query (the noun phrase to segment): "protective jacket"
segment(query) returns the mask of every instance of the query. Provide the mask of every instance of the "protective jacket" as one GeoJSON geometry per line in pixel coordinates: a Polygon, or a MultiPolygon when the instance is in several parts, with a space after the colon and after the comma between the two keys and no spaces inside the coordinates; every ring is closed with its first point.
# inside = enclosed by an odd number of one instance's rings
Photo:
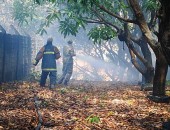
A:
{"type": "Polygon", "coordinates": [[[72,65],[73,63],[73,56],[75,56],[76,55],[73,47],[72,44],[69,44],[63,47],[63,72],[66,66],[67,67],[68,67],[72,65]]]}
{"type": "Polygon", "coordinates": [[[42,66],[42,71],[57,71],[56,66],[56,60],[60,58],[60,56],[61,58],[60,53],[57,47],[56,47],[51,44],[47,44],[41,48],[39,52],[38,52],[36,57],[35,60],[39,62],[39,61],[42,57],[42,64],[41,68],[42,66]]]}
{"type": "Polygon", "coordinates": [[[74,51],[74,49],[72,45],[73,44],[69,44],[66,46],[64,46],[63,51],[63,73],[58,82],[58,84],[64,83],[62,84],[67,85],[71,77],[73,70],[73,56],[77,56],[76,55],[74,51]]]}

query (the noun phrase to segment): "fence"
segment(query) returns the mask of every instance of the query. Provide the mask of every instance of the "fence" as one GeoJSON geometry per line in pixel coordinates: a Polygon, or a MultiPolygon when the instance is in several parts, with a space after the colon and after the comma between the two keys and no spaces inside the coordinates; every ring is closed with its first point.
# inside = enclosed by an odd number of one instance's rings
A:
{"type": "Polygon", "coordinates": [[[8,34],[4,33],[0,33],[0,83],[2,82],[6,82],[18,80],[22,80],[24,78],[29,74],[31,66],[31,38],[27,36],[15,35],[8,34]]]}

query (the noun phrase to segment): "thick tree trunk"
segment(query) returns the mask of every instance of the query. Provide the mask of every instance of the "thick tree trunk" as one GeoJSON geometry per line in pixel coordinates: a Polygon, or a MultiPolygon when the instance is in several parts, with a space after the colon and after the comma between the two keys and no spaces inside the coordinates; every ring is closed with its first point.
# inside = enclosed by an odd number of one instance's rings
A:
{"type": "Polygon", "coordinates": [[[160,8],[158,16],[160,19],[159,31],[158,38],[162,48],[162,50],[164,54],[169,65],[170,65],[170,0],[159,0],[161,4],[161,8],[160,8]]]}
{"type": "Polygon", "coordinates": [[[155,54],[157,59],[156,60],[155,74],[154,78],[153,87],[153,96],[165,96],[165,85],[167,72],[168,68],[168,64],[170,64],[170,16],[169,18],[170,11],[169,9],[170,5],[170,1],[168,0],[160,0],[162,6],[159,12],[160,22],[159,28],[158,41],[159,41],[161,45],[161,49],[157,48],[157,50],[155,54]]]}
{"type": "Polygon", "coordinates": [[[166,78],[168,67],[168,65],[164,56],[160,51],[159,57],[156,59],[156,61],[155,74],[153,84],[153,96],[165,96],[165,86],[166,78]]]}
{"type": "MultiPolygon", "coordinates": [[[[166,60],[160,48],[159,43],[157,45],[155,40],[156,39],[154,39],[150,30],[149,29],[143,14],[141,9],[137,0],[129,0],[131,6],[134,12],[140,28],[146,38],[148,43],[153,50],[156,56],[156,63],[155,74],[153,84],[153,95],[154,97],[161,96],[159,97],[165,96],[165,85],[167,70],[168,65],[166,61],[170,61],[168,58],[168,56],[166,56],[166,60]]],[[[161,21],[160,26],[159,35],[158,39],[162,46],[163,51],[165,51],[164,47],[165,48],[168,49],[169,46],[170,48],[170,18],[169,16],[170,12],[169,8],[170,2],[169,0],[160,0],[160,1],[162,5],[163,6],[161,11],[164,9],[167,10],[163,13],[161,12],[161,21]],[[162,14],[165,14],[164,19],[162,18],[162,14]],[[167,46],[164,46],[165,45],[167,46]]],[[[170,53],[166,53],[166,54],[170,54],[170,53]]],[[[162,99],[157,99],[160,100],[162,99]]],[[[166,52],[168,52],[167,50],[166,52]]]]}

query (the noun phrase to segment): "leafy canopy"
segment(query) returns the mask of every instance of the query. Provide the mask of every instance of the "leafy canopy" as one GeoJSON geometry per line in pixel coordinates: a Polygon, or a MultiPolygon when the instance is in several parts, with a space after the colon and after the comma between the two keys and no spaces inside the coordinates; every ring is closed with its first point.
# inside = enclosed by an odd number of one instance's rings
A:
{"type": "MultiPolygon", "coordinates": [[[[93,23],[94,26],[91,29],[88,34],[89,38],[93,40],[95,44],[97,42],[101,43],[102,40],[108,40],[114,38],[117,34],[117,30],[115,29],[119,28],[119,29],[123,28],[123,22],[117,18],[109,14],[105,11],[101,9],[101,6],[108,10],[108,11],[113,13],[123,18],[128,17],[129,19],[133,19],[133,14],[127,3],[121,0],[116,0],[112,1],[108,0],[33,0],[32,5],[31,4],[26,2],[20,3],[19,0],[14,0],[18,2],[14,6],[16,10],[15,11],[15,16],[14,14],[15,19],[19,20],[21,24],[26,23],[28,23],[28,18],[31,18],[31,21],[34,17],[33,16],[38,12],[34,12],[37,7],[37,5],[42,6],[46,5],[47,3],[51,3],[51,6],[49,6],[46,12],[46,15],[44,19],[41,23],[40,28],[37,32],[43,35],[43,33],[47,33],[45,29],[47,27],[48,27],[55,22],[58,21],[60,25],[59,26],[59,30],[64,36],[65,37],[69,35],[74,35],[75,37],[77,33],[80,28],[86,29],[86,25],[89,23],[93,23]],[[30,8],[34,8],[32,10],[28,9],[30,8]]],[[[141,1],[141,7],[146,11],[150,11],[158,9],[159,5],[157,1],[155,0],[143,0],[145,1],[141,1]]]]}

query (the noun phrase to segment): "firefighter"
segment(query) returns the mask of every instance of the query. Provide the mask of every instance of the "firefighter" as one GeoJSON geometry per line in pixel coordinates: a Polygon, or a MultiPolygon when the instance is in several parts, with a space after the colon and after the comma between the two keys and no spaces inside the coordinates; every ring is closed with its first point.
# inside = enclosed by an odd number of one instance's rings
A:
{"type": "Polygon", "coordinates": [[[76,56],[72,43],[71,39],[70,41],[68,41],[66,46],[63,47],[63,62],[62,75],[59,80],[58,83],[58,84],[62,84],[66,86],[67,86],[70,79],[72,75],[73,69],[73,57],[76,56]]]}
{"type": "Polygon", "coordinates": [[[39,51],[36,56],[35,61],[33,65],[35,65],[35,66],[39,63],[40,59],[42,59],[42,63],[41,67],[42,71],[40,82],[40,86],[43,87],[45,87],[47,77],[49,74],[50,82],[50,87],[51,89],[56,87],[57,73],[57,69],[56,60],[57,60],[61,57],[60,54],[60,53],[57,47],[52,44],[53,40],[53,38],[51,37],[47,39],[47,41],[46,45],[43,46],[39,51]]]}

